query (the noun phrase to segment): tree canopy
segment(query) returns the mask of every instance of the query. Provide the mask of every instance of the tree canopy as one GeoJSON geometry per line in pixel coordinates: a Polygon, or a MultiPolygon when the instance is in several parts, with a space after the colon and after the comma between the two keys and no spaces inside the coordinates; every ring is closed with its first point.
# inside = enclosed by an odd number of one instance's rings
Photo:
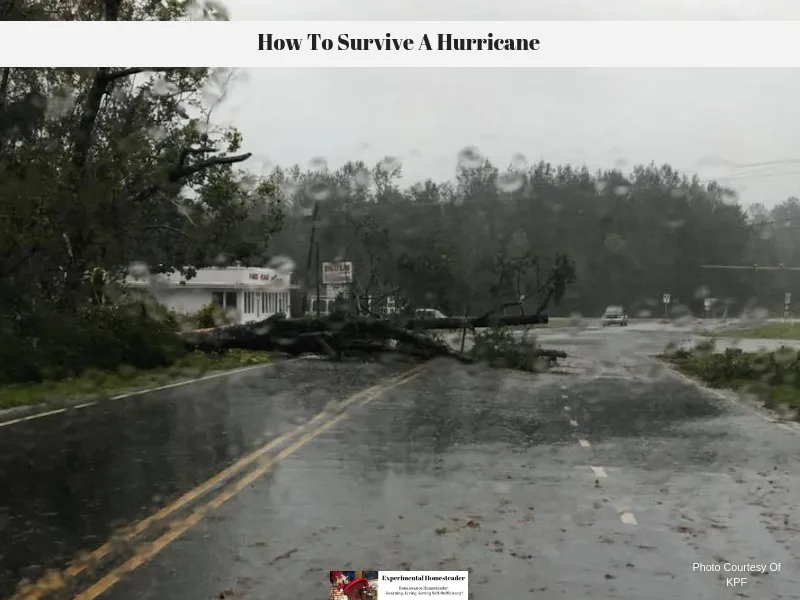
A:
{"type": "Polygon", "coordinates": [[[352,259],[358,284],[376,294],[397,293],[416,306],[434,306],[449,314],[477,314],[498,302],[509,303],[524,297],[525,310],[534,312],[549,291],[547,275],[555,271],[561,283],[548,300],[559,302],[549,313],[596,315],[608,304],[623,304],[636,316],[660,316],[662,295],[666,293],[686,311],[702,314],[705,297],[713,296],[736,312],[753,299],[775,311],[782,305],[784,292],[793,289],[790,276],[742,271],[714,271],[703,265],[791,264],[798,248],[788,224],[800,218],[800,203],[792,198],[772,209],[745,209],[728,188],[679,173],[668,165],[640,165],[626,173],[616,169],[591,173],[586,167],[539,162],[528,166],[520,155],[502,170],[471,148],[462,151],[455,181],[426,181],[404,186],[400,164],[388,158],[373,167],[354,161],[335,171],[295,168],[278,170],[276,178],[292,204],[283,231],[274,238],[273,251],[301,257],[308,242],[313,206],[317,205],[316,224],[323,260],[352,259]]]}

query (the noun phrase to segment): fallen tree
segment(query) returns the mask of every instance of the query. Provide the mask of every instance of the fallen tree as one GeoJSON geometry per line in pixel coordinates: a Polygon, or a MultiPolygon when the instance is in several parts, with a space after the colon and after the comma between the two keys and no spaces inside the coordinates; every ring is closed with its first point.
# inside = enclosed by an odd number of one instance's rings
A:
{"type": "MultiPolygon", "coordinates": [[[[472,363],[477,359],[469,354],[457,351],[446,343],[421,332],[435,330],[546,324],[549,318],[545,315],[426,319],[411,319],[397,324],[386,319],[342,313],[336,313],[327,317],[290,319],[280,314],[258,322],[184,333],[183,338],[187,351],[222,352],[231,349],[238,349],[282,352],[294,356],[305,354],[320,354],[337,359],[351,353],[397,352],[423,359],[445,356],[454,358],[464,363],[472,363]]],[[[537,350],[543,358],[551,362],[567,356],[564,352],[549,350],[537,350]]]]}

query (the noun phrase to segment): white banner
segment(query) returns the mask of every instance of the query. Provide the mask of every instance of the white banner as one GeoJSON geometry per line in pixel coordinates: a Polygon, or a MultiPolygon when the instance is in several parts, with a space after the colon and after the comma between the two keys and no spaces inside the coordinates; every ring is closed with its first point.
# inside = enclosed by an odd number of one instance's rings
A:
{"type": "Polygon", "coordinates": [[[419,599],[460,598],[467,600],[469,595],[468,581],[469,571],[379,571],[377,600],[389,600],[401,596],[412,596],[419,599]]]}
{"type": "Polygon", "coordinates": [[[6,67],[97,67],[99,62],[108,67],[128,67],[162,65],[177,67],[655,67],[800,67],[796,40],[800,39],[800,21],[332,21],[148,21],[132,22],[86,21],[0,21],[0,54],[6,67]]]}

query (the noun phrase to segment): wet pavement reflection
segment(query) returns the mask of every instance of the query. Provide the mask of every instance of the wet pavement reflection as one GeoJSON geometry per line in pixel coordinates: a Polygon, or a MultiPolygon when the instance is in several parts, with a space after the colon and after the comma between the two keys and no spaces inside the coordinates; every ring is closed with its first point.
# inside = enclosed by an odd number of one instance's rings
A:
{"type": "Polygon", "coordinates": [[[244,454],[308,420],[336,399],[342,399],[372,384],[376,379],[397,373],[408,365],[333,365],[318,361],[305,361],[301,364],[276,365],[247,373],[117,401],[102,402],[86,410],[72,410],[67,413],[16,424],[0,430],[0,589],[0,598],[11,594],[20,578],[35,579],[46,569],[62,567],[80,551],[90,551],[104,543],[118,527],[138,521],[222,470],[244,454]]]}

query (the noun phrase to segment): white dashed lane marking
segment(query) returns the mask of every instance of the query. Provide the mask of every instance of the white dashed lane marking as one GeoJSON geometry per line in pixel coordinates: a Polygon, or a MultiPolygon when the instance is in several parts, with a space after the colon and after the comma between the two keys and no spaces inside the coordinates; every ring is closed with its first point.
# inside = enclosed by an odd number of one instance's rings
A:
{"type": "MultiPolygon", "coordinates": [[[[638,525],[637,521],[633,513],[626,509],[618,509],[621,522],[626,525],[638,525]]],[[[608,477],[604,467],[600,466],[589,466],[593,472],[595,477],[599,479],[608,477]]],[[[585,439],[578,439],[579,445],[584,448],[590,448],[591,446],[590,442],[585,439]]],[[[570,426],[577,428],[579,425],[575,419],[569,419],[570,426]]],[[[565,405],[563,409],[566,413],[570,413],[572,409],[570,406],[565,405]]],[[[562,399],[567,399],[567,395],[563,395],[562,399]]]]}

